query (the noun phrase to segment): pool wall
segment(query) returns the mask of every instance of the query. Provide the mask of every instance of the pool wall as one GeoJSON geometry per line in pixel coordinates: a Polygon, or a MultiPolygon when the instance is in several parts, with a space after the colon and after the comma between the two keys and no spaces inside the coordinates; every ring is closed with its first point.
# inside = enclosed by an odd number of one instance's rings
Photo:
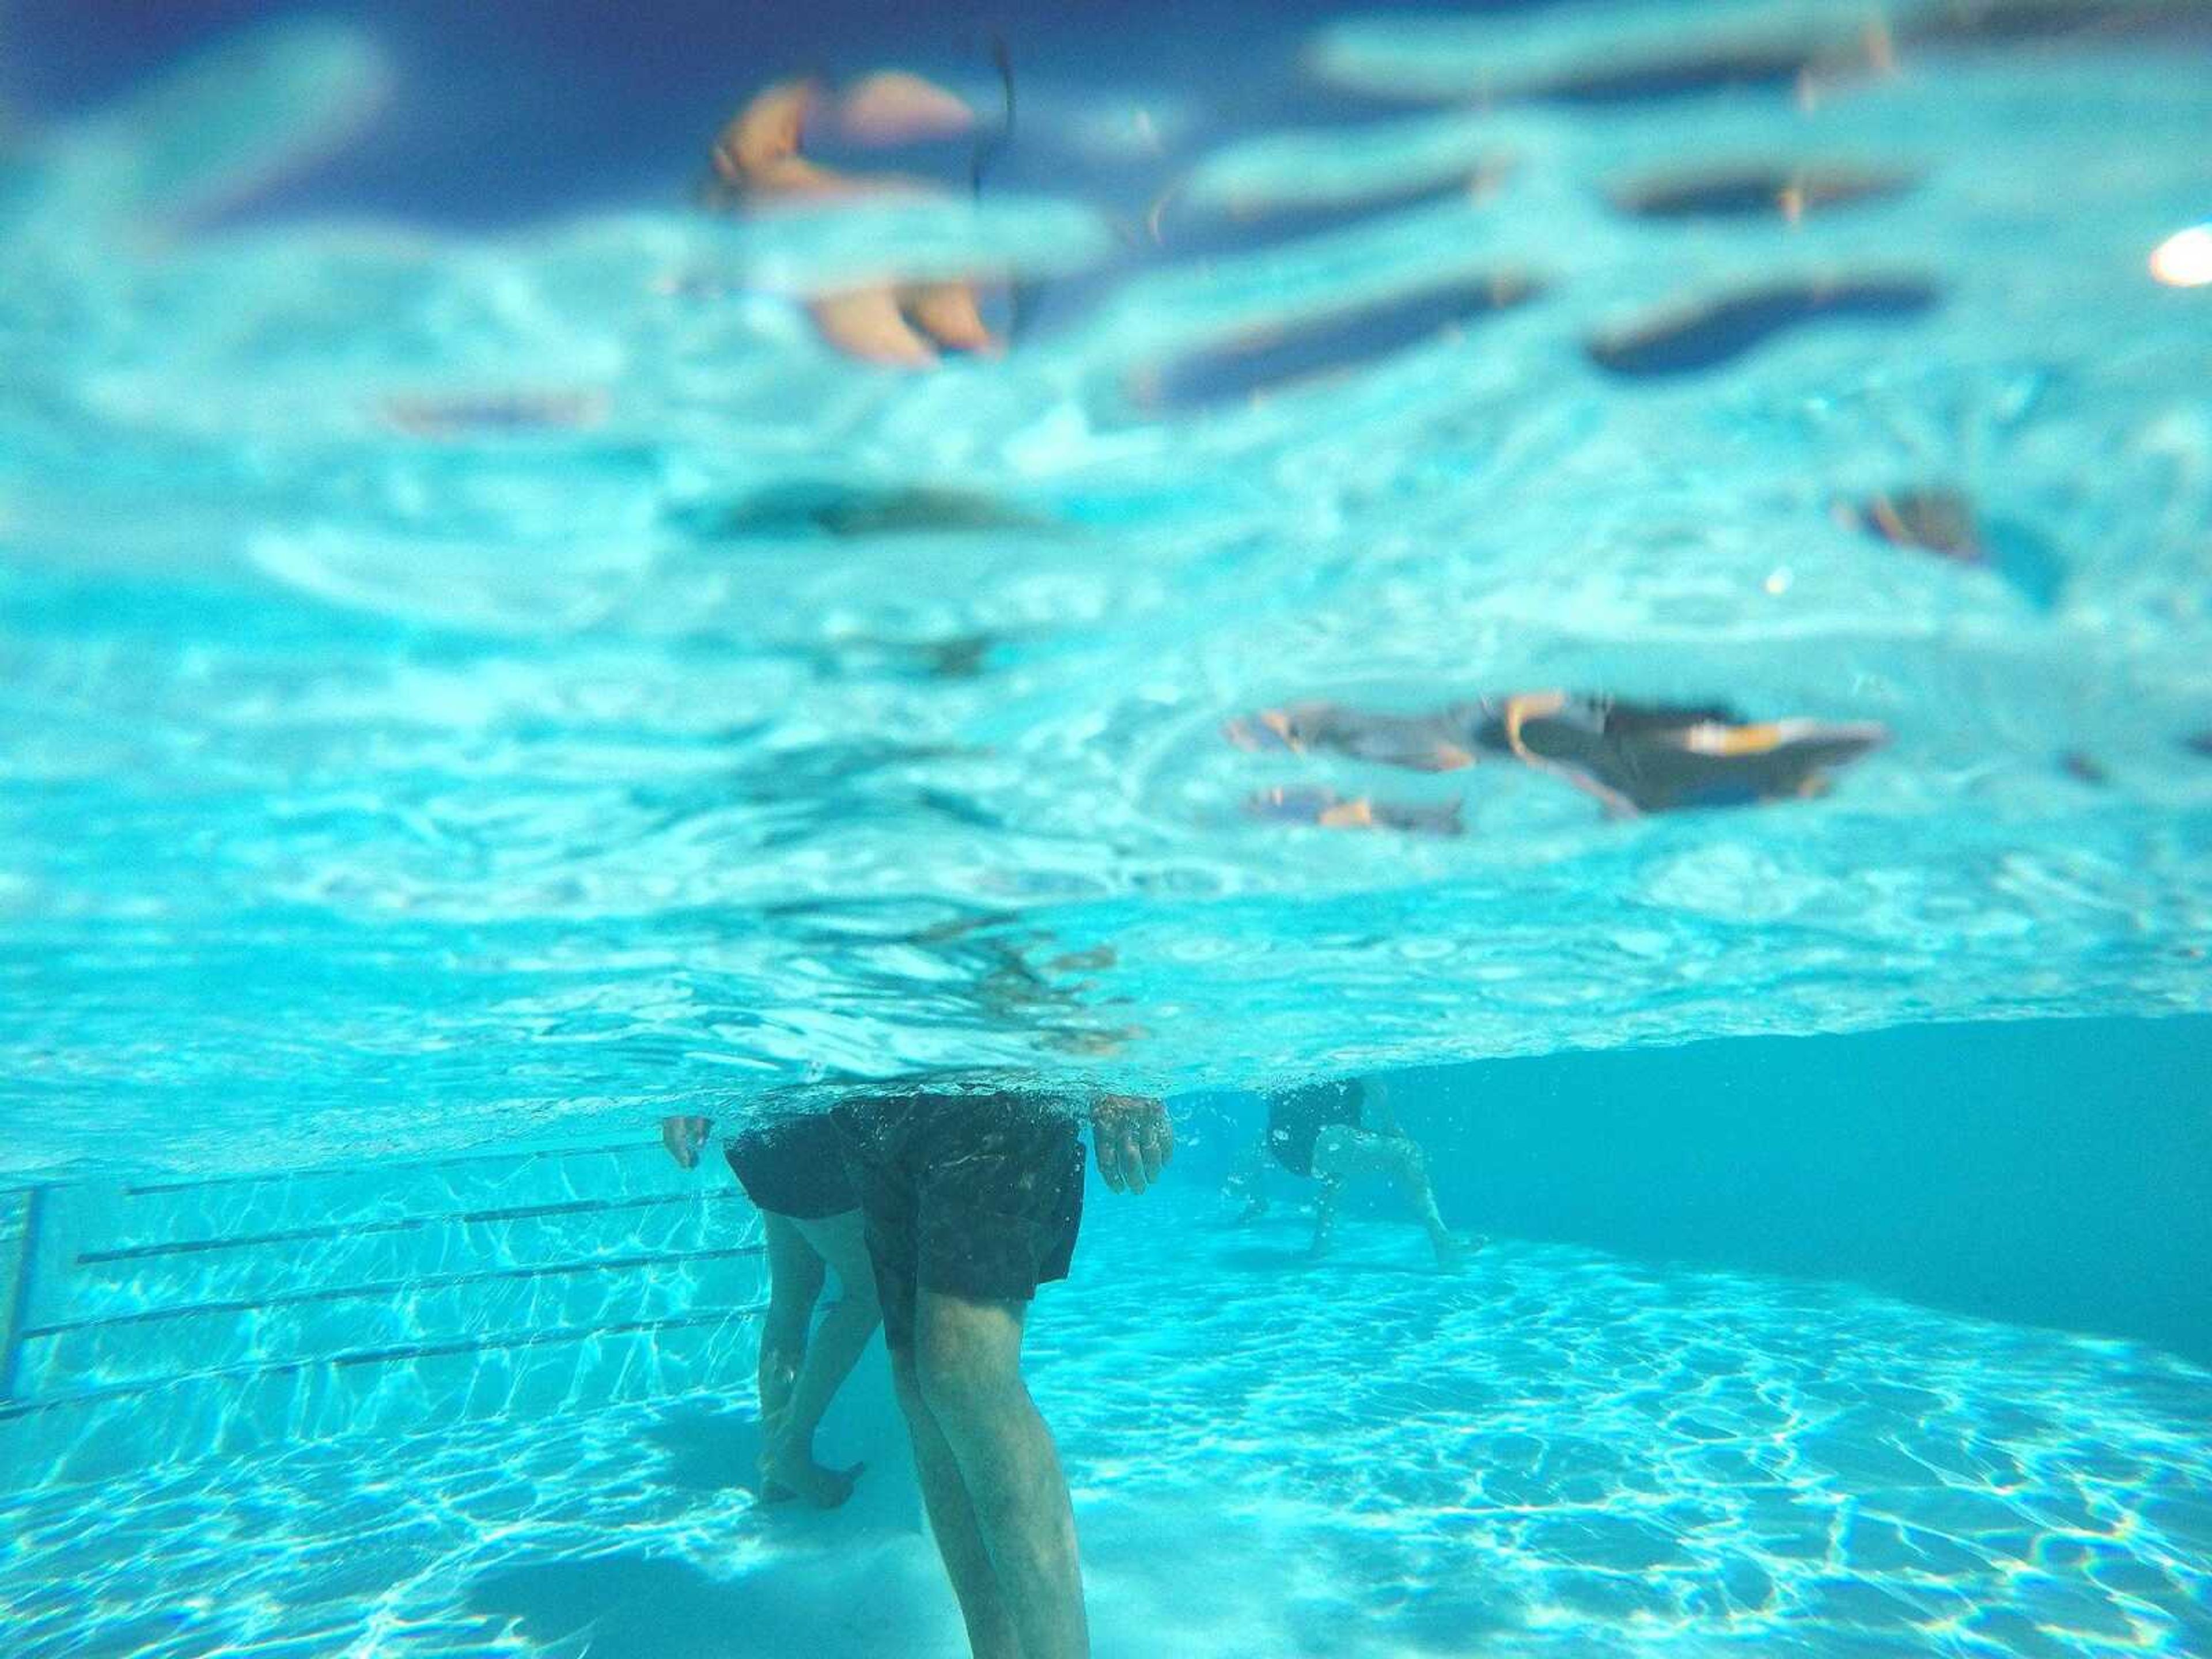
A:
{"type": "MultiPolygon", "coordinates": [[[[2138,1340],[2203,1364],[2212,1359],[2212,1018],[2186,1018],[1916,1026],[1839,1037],[1732,1039],[1661,1049],[1571,1054],[1408,1073],[1400,1091],[1405,1119],[1431,1147],[1442,1206],[1453,1224],[1509,1237],[1577,1242],[1648,1261],[1851,1282],[1929,1306],[2023,1324],[2138,1340]]],[[[1370,1194],[1361,1211],[1387,1214],[1384,1200],[1370,1194]]]]}

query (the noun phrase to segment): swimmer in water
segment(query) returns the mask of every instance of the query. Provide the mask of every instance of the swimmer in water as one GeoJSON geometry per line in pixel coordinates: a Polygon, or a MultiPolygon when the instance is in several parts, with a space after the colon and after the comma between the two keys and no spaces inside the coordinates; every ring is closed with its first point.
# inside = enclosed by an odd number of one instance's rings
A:
{"type": "Polygon", "coordinates": [[[1322,1182],[1310,1253],[1317,1261],[1329,1249],[1344,1184],[1352,1178],[1381,1175],[1396,1185],[1429,1237],[1439,1269],[1451,1272],[1463,1264],[1468,1246],[1445,1226],[1433,1194],[1424,1151],[1399,1124],[1389,1107],[1385,1085],[1375,1080],[1350,1079],[1307,1085],[1268,1095],[1267,1128],[1230,1183],[1247,1200],[1240,1221],[1255,1220],[1267,1211],[1262,1170],[1268,1155],[1292,1175],[1322,1182]]]}
{"type": "MultiPolygon", "coordinates": [[[[763,1445],[759,1464],[763,1502],[800,1498],[819,1508],[836,1508],[850,1496],[861,1468],[829,1469],[816,1462],[811,1446],[823,1414],[865,1349],[881,1318],[860,1208],[836,1134],[825,1114],[805,1113],[746,1128],[726,1142],[726,1160],[763,1218],[771,1295],[759,1341],[757,1386],[763,1445]],[[816,1328],[812,1318],[830,1267],[836,1268],[842,1294],[816,1328]]],[[[663,1144],[681,1168],[694,1168],[713,1124],[704,1116],[670,1116],[662,1121],[663,1144]]]]}
{"type": "MultiPolygon", "coordinates": [[[[1051,1432],[1028,1392],[1020,1362],[1027,1316],[1038,1289],[1068,1274],[1081,1224],[1085,1158],[1070,1102],[995,1086],[964,1091],[894,1090],[850,1095],[831,1114],[860,1200],[884,1311],[885,1340],[932,1531],[977,1659],[1087,1659],[1091,1648],[1071,1497],[1051,1432]]],[[[1173,1151],[1173,1130],[1158,1099],[1105,1096],[1091,1103],[1092,1154],[1109,1188],[1138,1194],[1154,1184],[1173,1151]]]]}
{"type": "MultiPolygon", "coordinates": [[[[1545,690],[1458,702],[1424,714],[1398,714],[1363,711],[1323,701],[1266,710],[1228,723],[1229,740],[1249,750],[1328,753],[1424,772],[1449,772],[1496,761],[1514,762],[1556,776],[1598,799],[1610,816],[1749,805],[1818,796],[1829,787],[1829,772],[1882,744],[1888,732],[1876,723],[1826,723],[1802,718],[1753,723],[1722,705],[1667,706],[1545,690]]],[[[1371,828],[1383,815],[1343,811],[1346,805],[1331,795],[1322,808],[1341,823],[1371,828]]]]}
{"type": "MultiPolygon", "coordinates": [[[[755,212],[787,207],[924,197],[942,193],[926,181],[885,174],[851,173],[815,162],[800,146],[809,120],[827,116],[856,143],[879,143],[963,130],[974,118],[956,96],[915,76],[885,74],[869,77],[836,99],[818,80],[801,79],[776,83],[757,94],[726,124],[711,149],[715,184],[709,204],[755,212]]],[[[906,281],[895,278],[813,295],[805,303],[823,339],[846,355],[881,364],[915,368],[934,365],[943,349],[994,355],[1001,347],[981,318],[975,285],[965,280],[906,281]]]]}

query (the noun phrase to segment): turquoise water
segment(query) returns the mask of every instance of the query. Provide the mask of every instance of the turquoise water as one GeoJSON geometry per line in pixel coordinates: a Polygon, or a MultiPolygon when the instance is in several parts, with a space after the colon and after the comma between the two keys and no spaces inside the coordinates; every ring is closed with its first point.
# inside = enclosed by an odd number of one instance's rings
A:
{"type": "Polygon", "coordinates": [[[664,180],[485,231],[314,205],[308,182],[407,121],[420,69],[365,18],[265,23],[0,137],[0,1570],[13,1654],[952,1654],[958,1645],[873,1356],[826,1431],[871,1468],[849,1509],[804,1518],[750,1506],[758,1221],[725,1178],[673,1168],[653,1125],[945,1068],[1169,1096],[1182,1148],[1159,1194],[1094,1201],[1073,1284],[1040,1300],[1032,1378],[1070,1464],[1102,1654],[2008,1655],[2212,1652],[2212,292],[2153,280],[2152,250],[2208,216],[2206,26],[2191,6],[1573,4],[1517,14],[1283,19],[1232,100],[1192,71],[1021,58],[1016,132],[982,194],[750,222],[678,206],[703,146],[668,155],[664,180]],[[1232,745],[1225,720],[1310,697],[1401,711],[1551,685],[1887,726],[1891,740],[1814,801],[1625,820],[1527,768],[1432,775],[1232,745]],[[1387,1072],[1434,1159],[1446,1214],[1491,1242],[1451,1279],[1379,1201],[1352,1216],[1338,1261],[1306,1269],[1295,1189],[1253,1231],[1217,1194],[1267,1085],[1387,1072]],[[1013,350],[901,374],[831,354],[793,301],[878,270],[891,247],[903,272],[1003,275],[1013,350]],[[1966,561],[1870,532],[1866,502],[1917,490],[1967,502],[1987,556],[1966,561]],[[1304,829],[1251,810],[1267,792],[1319,787],[1396,805],[1452,835],[1304,829]],[[1696,178],[1826,178],[1753,213],[1653,207],[1696,178]],[[1780,56],[1792,67],[1696,80],[1680,59],[1780,56]]]}
{"type": "MultiPolygon", "coordinates": [[[[1419,1233],[1379,1201],[1352,1214],[1335,1261],[1310,1268],[1296,1211],[1242,1230],[1214,1189],[1249,1097],[1185,1099],[1179,1177],[1138,1201],[1095,1190],[1073,1278],[1038,1300],[1028,1360],[1074,1484],[1099,1651],[1107,1654],[2201,1654],[2212,1631],[2212,1329],[2204,1302],[2212,1138],[2200,1082],[2205,1021],[1954,1028],[1460,1066],[1412,1079],[1406,1117],[1432,1148],[1447,1212],[1493,1236],[1463,1276],[1438,1278],[1419,1233]],[[1986,1099],[1961,1100],[1944,1060],[1969,1065],[1986,1099]]],[[[18,1652],[720,1655],[959,1653],[878,1358],[871,1355],[824,1426],[824,1455],[870,1465],[851,1505],[822,1516],[753,1507],[748,1312],[763,1295],[754,1227],[727,1179],[682,1176],[650,1139],[533,1158],[500,1154],[228,1181],[85,1182],[46,1190],[14,1403],[0,1407],[0,1443],[23,1480],[2,1499],[18,1652]]]]}

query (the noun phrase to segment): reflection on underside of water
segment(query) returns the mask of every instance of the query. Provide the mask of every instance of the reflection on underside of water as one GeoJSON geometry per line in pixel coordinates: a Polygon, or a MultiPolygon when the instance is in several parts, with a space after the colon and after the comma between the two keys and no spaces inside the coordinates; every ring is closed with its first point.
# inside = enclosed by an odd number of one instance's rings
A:
{"type": "Polygon", "coordinates": [[[1913,1019],[2203,1007],[2208,799],[2201,532],[2212,481],[2194,295],[2148,280],[2148,252],[2200,213],[2203,80],[2170,72],[2171,8],[2118,6],[2084,37],[2053,9],[1899,7],[1879,35],[1754,9],[1581,8],[1554,19],[1370,20],[1318,29],[1267,110],[1155,122],[1137,173],[1100,159],[1115,88],[1029,79],[982,195],[743,219],[660,207],[593,213],[495,239],[215,213],[354,132],[392,73],[368,38],[333,23],[274,27],[19,148],[8,196],[0,520],[8,541],[0,901],[13,966],[0,1029],[30,1110],[8,1118],[9,1163],[32,1172],[77,1155],[45,1106],[99,1095],[104,1120],[203,1168],[276,1131],[315,1161],[362,1128],[428,1150],[559,1119],[576,1127],[767,1085],[976,1066],[1154,1087],[1732,1033],[1844,1030],[1913,1019]],[[1637,792],[1540,748],[1438,767],[1342,747],[1249,752],[1224,724],[1315,699],[1398,717],[1553,690],[1877,731],[1887,743],[1749,809],[1607,816],[1637,792]],[[896,249],[924,275],[988,268],[1031,298],[1009,351],[896,373],[830,351],[795,301],[896,249]],[[185,1103],[220,1085],[235,1114],[211,1125],[185,1103]]]}

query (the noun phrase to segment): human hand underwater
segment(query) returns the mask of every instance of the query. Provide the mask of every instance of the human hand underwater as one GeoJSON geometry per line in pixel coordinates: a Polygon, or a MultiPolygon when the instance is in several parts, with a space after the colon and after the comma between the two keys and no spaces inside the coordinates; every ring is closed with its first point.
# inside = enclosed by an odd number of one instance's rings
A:
{"type": "Polygon", "coordinates": [[[669,1115],[661,1120],[662,1144],[679,1167],[689,1170],[697,1166],[700,1153],[712,1126],[712,1119],[694,1115],[669,1115]]]}
{"type": "Polygon", "coordinates": [[[1152,1097],[1109,1095],[1099,1097],[1092,1110],[1094,1152],[1101,1176],[1115,1193],[1141,1194],[1158,1181],[1161,1170],[1171,1158],[1174,1143],[1173,1128],[1163,1102],[1152,1097]]]}

